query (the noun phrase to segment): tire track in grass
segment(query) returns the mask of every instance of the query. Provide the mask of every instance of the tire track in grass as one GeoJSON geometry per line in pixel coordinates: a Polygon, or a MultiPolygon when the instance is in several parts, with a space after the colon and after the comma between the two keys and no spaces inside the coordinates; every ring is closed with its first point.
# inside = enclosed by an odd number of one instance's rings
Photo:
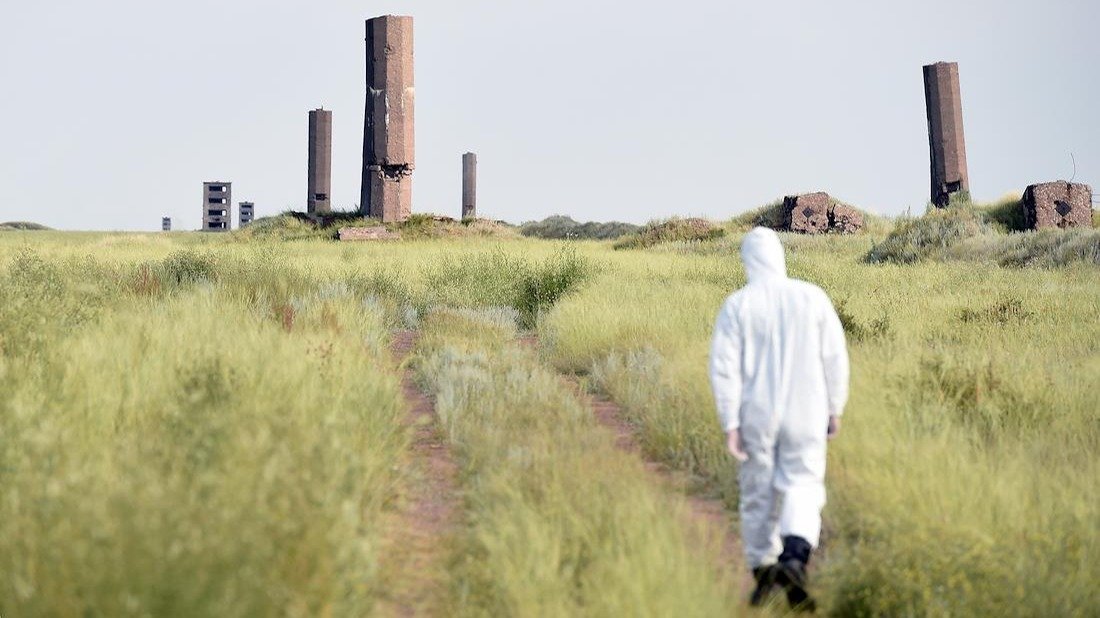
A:
{"type": "Polygon", "coordinates": [[[376,613],[383,616],[406,616],[445,615],[448,595],[447,564],[460,517],[460,501],[458,489],[458,468],[447,442],[442,435],[432,401],[416,387],[412,370],[403,364],[418,340],[415,331],[400,331],[395,333],[391,346],[391,352],[401,371],[402,392],[407,410],[404,422],[414,433],[404,466],[411,469],[410,480],[403,490],[395,520],[389,523],[385,552],[388,589],[384,591],[376,613]]]}
{"type": "MultiPolygon", "coordinates": [[[[687,489],[689,482],[685,475],[677,473],[662,463],[646,457],[639,441],[636,428],[628,421],[624,412],[619,405],[605,396],[588,392],[575,376],[559,374],[576,395],[592,412],[599,424],[615,434],[617,447],[642,459],[646,468],[657,483],[674,489],[683,495],[688,505],[691,519],[703,530],[703,537],[695,540],[708,546],[718,544],[721,548],[722,566],[735,572],[742,569],[742,551],[739,538],[733,533],[731,522],[732,515],[721,500],[691,493],[687,489]]],[[[744,584],[746,591],[751,589],[751,583],[747,579],[744,584]]]]}
{"type": "MultiPolygon", "coordinates": [[[[720,566],[733,572],[749,572],[743,565],[741,544],[731,525],[732,515],[722,500],[692,493],[688,489],[690,480],[682,473],[678,473],[659,461],[647,457],[641,445],[636,427],[629,420],[620,405],[603,395],[589,392],[577,376],[557,372],[561,378],[593,414],[601,426],[611,431],[615,437],[615,444],[621,450],[632,454],[641,459],[655,482],[683,495],[687,503],[692,522],[698,524],[695,528],[702,530],[702,537],[694,540],[706,546],[718,545],[722,548],[720,566]]],[[[747,594],[754,587],[750,575],[742,578],[742,591],[747,594]]],[[[537,337],[528,336],[520,339],[521,343],[533,347],[539,346],[537,337]]]]}

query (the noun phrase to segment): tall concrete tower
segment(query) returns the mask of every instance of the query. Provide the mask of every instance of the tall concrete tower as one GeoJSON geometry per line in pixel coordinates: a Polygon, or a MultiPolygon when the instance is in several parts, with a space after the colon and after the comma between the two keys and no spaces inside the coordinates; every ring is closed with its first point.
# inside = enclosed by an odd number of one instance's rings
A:
{"type": "Polygon", "coordinates": [[[254,218],[254,203],[250,202],[239,202],[239,227],[242,228],[251,223],[254,218]]]}
{"type": "Polygon", "coordinates": [[[475,153],[469,152],[462,155],[462,219],[469,219],[476,218],[476,190],[477,168],[477,157],[475,153]]]}
{"type": "Polygon", "coordinates": [[[330,198],[331,174],[332,111],[319,108],[309,112],[308,156],[307,203],[307,211],[311,214],[323,214],[331,212],[330,198]]]}
{"type": "Polygon", "coordinates": [[[957,63],[938,62],[923,68],[930,151],[931,183],[931,201],[942,208],[948,205],[952,193],[969,193],[969,186],[963,128],[960,83],[957,63]]]}
{"type": "Polygon", "coordinates": [[[203,231],[228,232],[231,228],[232,217],[231,213],[232,203],[231,182],[203,182],[203,231]]]}
{"type": "Polygon", "coordinates": [[[414,168],[414,126],[413,17],[388,15],[366,20],[366,92],[362,179],[360,205],[362,214],[390,222],[408,219],[412,209],[412,175],[414,168]]]}

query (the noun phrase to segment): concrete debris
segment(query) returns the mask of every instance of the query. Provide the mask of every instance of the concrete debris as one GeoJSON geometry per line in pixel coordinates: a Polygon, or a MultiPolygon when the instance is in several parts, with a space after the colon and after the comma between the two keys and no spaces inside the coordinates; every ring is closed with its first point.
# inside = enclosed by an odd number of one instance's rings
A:
{"type": "Polygon", "coordinates": [[[1092,227],[1092,191],[1089,185],[1064,181],[1057,181],[1030,185],[1026,188],[1022,202],[1025,224],[1028,229],[1086,227],[1092,227]]]}

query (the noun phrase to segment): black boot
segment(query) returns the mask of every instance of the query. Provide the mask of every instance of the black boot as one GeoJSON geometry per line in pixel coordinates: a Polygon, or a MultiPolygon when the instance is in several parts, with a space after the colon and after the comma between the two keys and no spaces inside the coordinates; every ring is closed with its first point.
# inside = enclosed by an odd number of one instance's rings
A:
{"type": "Polygon", "coordinates": [[[783,538],[784,548],[778,562],[776,581],[785,589],[788,602],[794,611],[816,612],[816,603],[807,590],[807,577],[806,566],[809,560],[812,549],[810,543],[801,537],[795,536],[788,536],[783,538]]]}
{"type": "Polygon", "coordinates": [[[778,572],[777,565],[773,565],[757,567],[753,568],[753,575],[756,582],[756,586],[750,598],[750,605],[755,607],[762,605],[776,592],[777,588],[776,578],[778,572]]]}

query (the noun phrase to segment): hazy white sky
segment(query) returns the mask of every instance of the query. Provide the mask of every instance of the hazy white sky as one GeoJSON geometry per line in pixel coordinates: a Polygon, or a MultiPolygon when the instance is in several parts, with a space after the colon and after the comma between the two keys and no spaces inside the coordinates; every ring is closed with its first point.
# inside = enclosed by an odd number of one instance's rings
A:
{"type": "Polygon", "coordinates": [[[321,105],[334,111],[333,201],[346,209],[358,202],[364,98],[364,19],[389,13],[415,16],[417,147],[413,211],[460,215],[460,153],[479,153],[479,213],[516,222],[564,213],[579,219],[640,221],[677,214],[728,217],[787,193],[819,189],[883,214],[922,210],[928,198],[928,151],[921,65],[940,60],[959,61],[972,194],[988,200],[1031,183],[1070,177],[1074,152],[1079,180],[1100,186],[1100,2],[1086,0],[764,1],[679,0],[507,2],[503,0],[362,1],[205,0],[171,3],[132,0],[9,2],[0,16],[0,185],[0,220],[31,220],[62,229],[156,230],[162,215],[172,216],[176,230],[200,227],[202,180],[232,180],[235,201],[255,201],[258,217],[305,206],[307,111],[321,105]]]}

